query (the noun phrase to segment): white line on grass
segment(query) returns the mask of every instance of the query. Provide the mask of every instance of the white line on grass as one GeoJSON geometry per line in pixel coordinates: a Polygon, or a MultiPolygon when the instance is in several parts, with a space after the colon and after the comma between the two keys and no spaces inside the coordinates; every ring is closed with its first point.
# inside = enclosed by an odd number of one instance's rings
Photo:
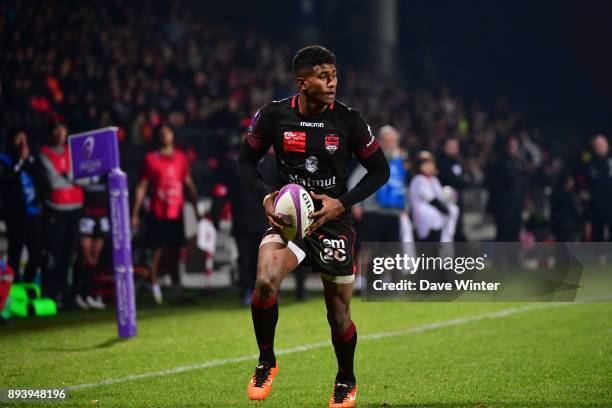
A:
{"type": "MultiPolygon", "coordinates": [[[[505,309],[499,311],[477,315],[463,317],[399,330],[360,335],[358,341],[376,340],[384,338],[393,337],[424,332],[489,319],[501,318],[538,309],[542,309],[566,305],[570,305],[573,303],[545,303],[505,309]]],[[[257,354],[230,358],[212,360],[197,364],[177,367],[169,369],[138,374],[115,378],[111,378],[97,382],[80,384],[65,388],[68,390],[78,390],[134,381],[149,378],[162,377],[195,370],[241,362],[255,360],[260,356],[257,354]]],[[[320,348],[327,347],[332,343],[329,340],[320,342],[312,343],[276,351],[275,354],[279,355],[283,355],[307,351],[320,348]]]]}

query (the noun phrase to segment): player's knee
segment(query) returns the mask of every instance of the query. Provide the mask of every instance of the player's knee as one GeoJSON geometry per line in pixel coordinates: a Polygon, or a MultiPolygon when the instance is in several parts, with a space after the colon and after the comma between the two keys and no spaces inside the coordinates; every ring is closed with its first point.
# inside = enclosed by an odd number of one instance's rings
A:
{"type": "Polygon", "coordinates": [[[281,264],[280,266],[272,256],[260,257],[257,268],[256,288],[260,288],[261,291],[265,293],[277,292],[281,282],[277,277],[282,275],[281,264]]]}
{"type": "Polygon", "coordinates": [[[279,286],[280,286],[276,279],[268,275],[258,275],[255,285],[256,294],[258,298],[265,301],[275,296],[278,292],[279,286]]]}

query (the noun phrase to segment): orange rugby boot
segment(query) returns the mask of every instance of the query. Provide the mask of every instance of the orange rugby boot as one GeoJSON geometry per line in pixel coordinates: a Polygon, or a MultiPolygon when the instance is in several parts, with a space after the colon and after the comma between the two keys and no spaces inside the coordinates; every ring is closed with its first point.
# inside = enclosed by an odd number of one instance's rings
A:
{"type": "Polygon", "coordinates": [[[250,381],[247,387],[247,395],[250,400],[263,400],[268,396],[272,388],[273,381],[278,372],[278,361],[274,367],[271,367],[269,363],[265,362],[261,362],[256,367],[255,372],[250,381]]]}
{"type": "Polygon", "coordinates": [[[352,408],[356,406],[356,401],[357,385],[353,383],[336,382],[334,385],[334,389],[330,399],[328,407],[331,408],[352,408]]]}

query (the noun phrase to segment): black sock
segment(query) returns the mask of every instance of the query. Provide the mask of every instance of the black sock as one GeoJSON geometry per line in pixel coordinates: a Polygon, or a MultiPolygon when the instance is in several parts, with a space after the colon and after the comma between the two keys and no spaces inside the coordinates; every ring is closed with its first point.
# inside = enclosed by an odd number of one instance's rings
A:
{"type": "Polygon", "coordinates": [[[81,266],[79,273],[79,277],[78,292],[84,299],[90,293],[91,285],[91,281],[93,273],[94,268],[88,264],[81,266]]]}
{"type": "Polygon", "coordinates": [[[336,378],[336,382],[345,382],[356,383],[356,380],[353,369],[354,356],[357,340],[357,332],[354,324],[352,321],[349,327],[344,333],[338,334],[332,332],[332,341],[338,364],[338,372],[336,378]]]}
{"type": "Polygon", "coordinates": [[[276,364],[275,356],[273,348],[275,329],[278,319],[278,305],[276,296],[266,301],[262,301],[257,298],[254,290],[252,297],[251,309],[253,324],[258,345],[260,351],[259,362],[269,362],[273,368],[276,364]]]}

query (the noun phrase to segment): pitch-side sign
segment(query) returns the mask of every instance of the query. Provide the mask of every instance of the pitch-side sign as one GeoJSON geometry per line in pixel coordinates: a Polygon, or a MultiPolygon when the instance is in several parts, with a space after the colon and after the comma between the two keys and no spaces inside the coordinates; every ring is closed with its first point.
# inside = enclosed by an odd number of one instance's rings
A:
{"type": "Polygon", "coordinates": [[[123,338],[128,338],[136,335],[136,316],[131,247],[131,237],[129,219],[127,175],[119,168],[119,159],[116,127],[109,127],[71,135],[68,140],[74,179],[97,176],[108,175],[109,206],[112,236],[113,259],[116,295],[116,314],[119,336],[123,338]]]}

